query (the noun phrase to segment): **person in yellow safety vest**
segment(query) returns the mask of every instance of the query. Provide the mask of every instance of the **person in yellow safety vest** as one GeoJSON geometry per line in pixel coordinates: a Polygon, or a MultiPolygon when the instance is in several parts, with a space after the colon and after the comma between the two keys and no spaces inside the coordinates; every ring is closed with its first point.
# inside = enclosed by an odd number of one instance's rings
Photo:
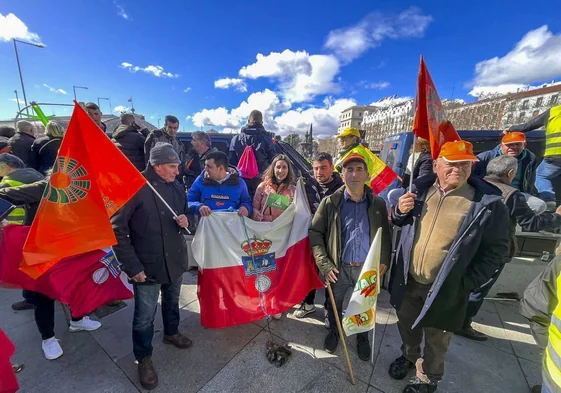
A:
{"type": "MultiPolygon", "coordinates": [[[[347,128],[337,135],[340,146],[340,151],[335,162],[335,172],[342,173],[342,163],[347,156],[354,153],[363,156],[366,162],[368,173],[373,174],[375,164],[372,158],[373,154],[369,149],[363,146],[360,142],[360,133],[358,129],[354,128],[347,128]]],[[[370,178],[364,183],[368,186],[370,186],[371,178],[370,178]]]]}
{"type": "Polygon", "coordinates": [[[544,158],[537,169],[535,185],[539,193],[540,198],[547,203],[548,211],[554,211],[557,205],[555,192],[551,180],[561,175],[561,105],[557,105],[540,114],[524,124],[509,127],[503,132],[525,132],[537,129],[541,127],[546,127],[546,136],[544,158]]]}
{"type": "MultiPolygon", "coordinates": [[[[549,325],[548,336],[548,344],[545,350],[544,360],[542,374],[542,393],[554,393],[561,392],[561,303],[558,302],[551,317],[551,324],[549,325]]],[[[557,300],[561,298],[561,274],[557,278],[557,300]]]]}
{"type": "MultiPolygon", "coordinates": [[[[34,169],[26,167],[25,163],[19,158],[14,155],[7,153],[2,153],[0,156],[0,177],[2,178],[0,181],[0,189],[10,187],[33,183],[43,179],[43,175],[34,169]]],[[[25,219],[25,207],[19,206],[8,215],[7,221],[12,224],[23,224],[25,219]]]]}

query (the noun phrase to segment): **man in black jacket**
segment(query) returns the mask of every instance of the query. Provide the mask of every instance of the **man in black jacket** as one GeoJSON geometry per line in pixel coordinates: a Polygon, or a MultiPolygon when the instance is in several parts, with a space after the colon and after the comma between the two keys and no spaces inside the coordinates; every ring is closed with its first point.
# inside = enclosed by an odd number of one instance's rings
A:
{"type": "Polygon", "coordinates": [[[131,114],[123,114],[121,117],[121,123],[113,133],[112,136],[112,140],[115,145],[129,160],[140,172],[144,171],[146,164],[144,152],[144,146],[146,137],[149,133],[148,128],[141,129],[135,122],[134,116],[131,114]]]}
{"type": "Polygon", "coordinates": [[[9,148],[8,143],[9,139],[15,135],[15,129],[11,127],[4,126],[0,127],[0,154],[3,153],[8,153],[10,149],[9,148]]]}
{"type": "MultiPolygon", "coordinates": [[[[321,152],[314,159],[312,164],[313,172],[313,179],[307,179],[305,186],[308,202],[313,215],[319,206],[320,202],[326,197],[331,195],[345,184],[340,175],[334,171],[333,157],[328,153],[321,152]]],[[[315,312],[315,298],[316,290],[312,290],[304,300],[298,310],[293,313],[296,318],[302,318],[315,312]]],[[[331,308],[331,305],[328,298],[328,293],[326,288],[325,292],[324,315],[326,329],[329,328],[329,318],[328,314],[331,308]]]]}
{"type": "Polygon", "coordinates": [[[390,286],[391,304],[397,309],[398,327],[402,341],[402,355],[391,364],[388,374],[395,379],[405,379],[410,369],[416,368],[416,379],[404,388],[404,393],[432,393],[443,376],[445,359],[453,332],[462,328],[470,293],[488,280],[502,263],[502,259],[509,251],[508,212],[502,201],[501,190],[474,175],[470,177],[472,165],[476,160],[471,143],[464,141],[444,143],[434,166],[435,176],[423,176],[414,181],[411,189],[399,198],[398,206],[392,212],[392,222],[402,228],[395,264],[392,270],[390,286]],[[421,346],[424,337],[424,356],[421,358],[421,346]]]}
{"type": "Polygon", "coordinates": [[[246,146],[252,146],[255,156],[258,168],[259,174],[251,179],[244,178],[251,198],[253,200],[257,187],[261,181],[261,176],[270,164],[275,155],[275,151],[271,135],[265,129],[263,125],[263,114],[257,110],[253,110],[249,116],[247,125],[243,127],[240,132],[232,138],[229,151],[229,164],[237,166],[246,146]]]}
{"type": "Polygon", "coordinates": [[[515,233],[517,223],[521,226],[523,231],[536,232],[541,230],[561,227],[561,205],[555,213],[545,213],[538,215],[530,208],[523,193],[510,185],[517,174],[517,158],[505,155],[501,155],[491,160],[487,167],[485,180],[494,185],[502,191],[503,197],[503,202],[508,208],[510,215],[509,231],[510,237],[510,250],[489,280],[470,294],[465,320],[462,330],[455,332],[457,334],[476,341],[486,341],[489,337],[471,327],[472,319],[478,312],[483,303],[484,299],[498,279],[506,263],[510,262],[511,258],[516,254],[517,242],[515,233]]]}
{"type": "Polygon", "coordinates": [[[34,133],[34,125],[30,122],[25,120],[17,121],[17,131],[14,136],[9,139],[8,144],[10,149],[10,153],[20,158],[25,163],[27,167],[35,168],[36,164],[35,165],[34,155],[31,154],[31,148],[35,140],[34,133]]]}
{"type": "Polygon", "coordinates": [[[205,166],[205,161],[208,154],[218,151],[212,144],[210,137],[206,132],[200,131],[192,132],[192,149],[187,152],[185,160],[184,177],[184,181],[186,189],[190,188],[196,179],[201,173],[205,166]]]}
{"type": "Polygon", "coordinates": [[[148,185],[144,186],[132,199],[110,219],[118,242],[113,248],[117,258],[123,266],[123,271],[133,280],[135,299],[135,306],[133,322],[133,351],[138,364],[140,383],[146,390],[157,387],[158,377],[151,360],[154,329],[153,323],[160,293],[162,297],[162,317],[164,325],[164,343],[183,349],[191,347],[191,340],[179,333],[178,326],[180,321],[179,300],[183,274],[189,266],[184,262],[187,251],[182,229],[189,226],[187,201],[183,187],[176,180],[180,161],[179,157],[170,144],[158,143],[150,152],[149,164],[143,174],[150,183],[176,214],[173,214],[148,185]]]}

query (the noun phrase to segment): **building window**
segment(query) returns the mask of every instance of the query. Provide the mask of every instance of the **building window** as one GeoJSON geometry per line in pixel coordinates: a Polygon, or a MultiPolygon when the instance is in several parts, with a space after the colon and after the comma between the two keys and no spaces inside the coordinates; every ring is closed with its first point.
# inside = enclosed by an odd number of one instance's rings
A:
{"type": "Polygon", "coordinates": [[[529,105],[529,100],[524,100],[522,104],[522,109],[524,110],[528,109],[529,105]]]}
{"type": "Polygon", "coordinates": [[[507,124],[512,124],[513,120],[513,115],[511,114],[510,113],[507,117],[507,124]]]}
{"type": "Polygon", "coordinates": [[[360,111],[358,115],[360,118],[362,115],[362,113],[360,111]]]}
{"type": "Polygon", "coordinates": [[[510,103],[509,107],[509,111],[513,111],[516,110],[516,104],[517,103],[514,102],[510,103]]]}
{"type": "Polygon", "coordinates": [[[523,122],[525,118],[525,112],[521,112],[519,116],[519,117],[518,121],[521,122],[523,122]]]}
{"type": "Polygon", "coordinates": [[[534,117],[538,115],[539,114],[539,110],[535,110],[532,115],[532,117],[534,117]]]}
{"type": "Polygon", "coordinates": [[[543,97],[539,97],[536,102],[536,106],[535,104],[536,107],[541,107],[543,104],[543,97]]]}
{"type": "Polygon", "coordinates": [[[550,105],[556,105],[558,101],[558,94],[553,96],[552,96],[550,100],[550,105]]]}

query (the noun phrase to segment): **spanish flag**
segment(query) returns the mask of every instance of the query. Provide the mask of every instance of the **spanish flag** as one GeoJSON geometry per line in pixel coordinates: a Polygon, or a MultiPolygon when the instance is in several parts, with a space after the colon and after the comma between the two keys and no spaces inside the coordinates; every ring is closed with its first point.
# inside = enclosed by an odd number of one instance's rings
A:
{"type": "Polygon", "coordinates": [[[433,159],[438,158],[440,148],[447,142],[461,140],[451,122],[447,120],[446,114],[443,108],[437,91],[427,67],[422,56],[421,57],[418,79],[416,102],[416,111],[413,132],[416,136],[430,141],[431,148],[431,152],[433,159]]]}
{"type": "Polygon", "coordinates": [[[63,258],[111,246],[117,243],[109,218],[126,203],[146,182],[145,178],[120,151],[75,101],[75,107],[42,199],[24,246],[23,253],[24,261],[20,269],[32,277],[37,277],[63,258]]]}

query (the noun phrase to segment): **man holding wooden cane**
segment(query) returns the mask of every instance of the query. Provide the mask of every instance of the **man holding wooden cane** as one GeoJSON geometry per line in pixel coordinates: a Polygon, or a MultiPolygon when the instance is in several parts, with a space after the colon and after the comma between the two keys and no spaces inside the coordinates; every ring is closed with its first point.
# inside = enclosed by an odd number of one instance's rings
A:
{"type": "MultiPolygon", "coordinates": [[[[321,273],[325,276],[327,285],[331,286],[333,295],[340,321],[342,317],[343,301],[347,292],[353,289],[359,277],[369,249],[378,228],[382,228],[382,238],[380,276],[384,274],[389,264],[391,245],[391,239],[385,202],[374,194],[372,190],[364,184],[369,177],[366,159],[358,154],[350,154],[342,161],[342,178],[346,186],[322,200],[312,221],[309,236],[315,260],[321,273]]],[[[330,330],[325,339],[324,346],[327,352],[334,353],[338,345],[339,339],[338,327],[334,313],[330,313],[330,330]]],[[[369,360],[371,349],[367,333],[359,333],[357,337],[357,350],[359,358],[365,361],[369,360]]]]}

